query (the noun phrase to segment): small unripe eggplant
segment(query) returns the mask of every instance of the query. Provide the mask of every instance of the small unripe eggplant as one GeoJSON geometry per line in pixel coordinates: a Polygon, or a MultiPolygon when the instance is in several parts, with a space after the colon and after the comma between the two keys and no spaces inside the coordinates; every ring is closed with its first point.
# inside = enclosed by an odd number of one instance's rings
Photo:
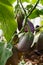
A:
{"type": "Polygon", "coordinates": [[[34,36],[32,32],[31,33],[27,32],[22,38],[17,45],[18,50],[23,52],[28,51],[29,51],[29,50],[31,47],[32,41],[33,43],[34,36]]]}
{"type": "Polygon", "coordinates": [[[37,47],[38,51],[43,53],[43,32],[41,32],[39,36],[39,38],[37,42],[37,47]]]}
{"type": "Polygon", "coordinates": [[[24,19],[24,14],[22,13],[18,13],[16,19],[17,17],[18,29],[21,30],[23,21],[24,19]]]}

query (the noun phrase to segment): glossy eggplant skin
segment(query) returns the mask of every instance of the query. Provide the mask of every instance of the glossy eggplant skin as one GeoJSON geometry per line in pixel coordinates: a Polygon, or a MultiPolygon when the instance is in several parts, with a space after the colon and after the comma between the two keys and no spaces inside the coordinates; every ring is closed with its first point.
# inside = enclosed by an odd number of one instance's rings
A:
{"type": "Polygon", "coordinates": [[[39,38],[37,42],[37,48],[39,52],[43,52],[43,32],[41,32],[39,36],[39,38]]]}
{"type": "Polygon", "coordinates": [[[28,18],[27,23],[24,28],[24,31],[27,32],[29,31],[29,28],[30,30],[33,34],[35,30],[34,27],[33,23],[32,23],[28,18]]]}
{"type": "Polygon", "coordinates": [[[27,32],[22,38],[19,42],[17,46],[18,50],[23,52],[28,51],[29,51],[30,48],[34,38],[34,34],[33,36],[32,32],[30,33],[27,32]]]}
{"type": "Polygon", "coordinates": [[[28,26],[30,26],[30,29],[33,34],[34,32],[34,25],[33,24],[29,19],[27,23],[28,23],[28,26]]]}

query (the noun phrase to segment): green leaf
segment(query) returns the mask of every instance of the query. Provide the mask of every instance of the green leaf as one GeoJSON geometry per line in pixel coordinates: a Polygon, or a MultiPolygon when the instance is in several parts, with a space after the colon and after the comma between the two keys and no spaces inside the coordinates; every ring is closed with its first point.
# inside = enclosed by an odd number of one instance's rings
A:
{"type": "Polygon", "coordinates": [[[7,0],[12,4],[17,0],[7,0]]]}
{"type": "Polygon", "coordinates": [[[36,0],[31,0],[31,3],[34,4],[38,1],[36,0]]]}
{"type": "Polygon", "coordinates": [[[33,6],[34,5],[30,4],[26,6],[26,9],[29,10],[33,8],[33,6]]]}
{"type": "Polygon", "coordinates": [[[43,9],[42,9],[39,11],[40,15],[43,15],[43,9]]]}
{"type": "Polygon", "coordinates": [[[40,23],[41,26],[43,26],[43,16],[42,19],[40,23]]]}
{"type": "Polygon", "coordinates": [[[12,6],[8,0],[0,0],[0,3],[6,4],[7,5],[12,6]]]}
{"type": "Polygon", "coordinates": [[[29,13],[33,7],[33,5],[31,4],[30,4],[25,7],[26,11],[27,9],[28,15],[29,13]]]}
{"type": "Polygon", "coordinates": [[[9,42],[8,44],[3,42],[0,42],[0,65],[5,65],[6,63],[6,62],[11,55],[12,57],[12,46],[9,42]],[[9,48],[9,46],[10,46],[10,47],[9,48]]]}
{"type": "Polygon", "coordinates": [[[28,2],[29,4],[30,0],[20,0],[23,2],[28,2]]]}
{"type": "MultiPolygon", "coordinates": [[[[40,20],[40,25],[43,26],[43,16],[41,22],[40,20]]],[[[43,32],[43,27],[39,29],[41,30],[39,31],[43,32]]]]}
{"type": "Polygon", "coordinates": [[[0,0],[0,2],[2,2],[8,5],[9,5],[13,4],[16,0],[0,0]],[[9,4],[9,3],[10,3],[11,4],[9,4]]]}
{"type": "MultiPolygon", "coordinates": [[[[11,6],[7,4],[7,6],[3,1],[1,2],[0,3],[0,25],[2,30],[3,30],[5,37],[7,40],[8,42],[10,40],[17,27],[17,24],[14,19],[14,14],[12,6],[11,6]]],[[[7,2],[6,0],[4,1],[7,2]]],[[[10,4],[10,3],[9,2],[9,4],[10,4]]]]}
{"type": "Polygon", "coordinates": [[[43,6],[43,0],[40,0],[40,2],[43,6]]]}
{"type": "Polygon", "coordinates": [[[34,4],[38,1],[36,0],[22,0],[22,2],[27,2],[33,4],[34,4]]]}
{"type": "Polygon", "coordinates": [[[29,17],[31,19],[38,17],[40,17],[40,15],[43,15],[43,9],[39,10],[40,9],[35,9],[29,17]]]}
{"type": "Polygon", "coordinates": [[[39,10],[37,9],[35,9],[30,16],[30,18],[33,18],[31,19],[38,17],[39,15],[39,10]]]}

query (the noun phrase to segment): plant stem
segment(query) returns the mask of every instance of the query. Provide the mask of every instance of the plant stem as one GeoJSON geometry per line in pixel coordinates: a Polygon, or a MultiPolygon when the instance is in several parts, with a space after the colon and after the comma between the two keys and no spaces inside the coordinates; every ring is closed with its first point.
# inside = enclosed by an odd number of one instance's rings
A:
{"type": "Polygon", "coordinates": [[[20,34],[24,28],[24,26],[17,35],[17,33],[13,34],[13,35],[10,41],[9,42],[9,43],[13,43],[12,42],[15,36],[20,34]]]}
{"type": "Polygon", "coordinates": [[[13,34],[13,35],[9,43],[13,43],[12,42],[14,38],[17,34],[13,34]]]}
{"type": "Polygon", "coordinates": [[[27,16],[26,18],[27,18],[31,15],[33,11],[36,7],[38,4],[40,0],[38,0],[35,5],[27,16]]]}
{"type": "Polygon", "coordinates": [[[26,15],[27,15],[26,11],[23,5],[22,6],[22,1],[20,0],[20,3],[25,14],[26,15]]]}

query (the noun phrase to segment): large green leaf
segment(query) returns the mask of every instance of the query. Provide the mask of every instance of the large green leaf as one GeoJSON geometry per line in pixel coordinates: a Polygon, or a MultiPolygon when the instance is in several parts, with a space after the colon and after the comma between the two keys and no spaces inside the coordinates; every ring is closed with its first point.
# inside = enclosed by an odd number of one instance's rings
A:
{"type": "Polygon", "coordinates": [[[2,2],[8,5],[9,4],[10,6],[9,1],[12,5],[16,0],[5,0],[7,1],[3,0],[0,0],[0,2],[2,2]]]}
{"type": "Polygon", "coordinates": [[[12,4],[17,0],[7,0],[12,4]]]}
{"type": "Polygon", "coordinates": [[[1,3],[11,6],[11,5],[8,0],[0,0],[0,4],[1,3]]]}
{"type": "MultiPolygon", "coordinates": [[[[4,33],[5,37],[7,40],[8,42],[10,40],[17,27],[17,24],[14,19],[14,14],[12,6],[11,6],[7,4],[5,4],[7,1],[5,0],[5,2],[5,3],[3,1],[0,1],[0,25],[4,33]]],[[[9,4],[10,4],[10,3],[9,2],[9,4]]]]}
{"type": "Polygon", "coordinates": [[[9,42],[9,44],[2,42],[0,42],[0,65],[5,65],[7,60],[8,60],[8,59],[12,54],[12,46],[9,42]],[[9,48],[9,46],[10,46],[10,47],[9,48]]]}

